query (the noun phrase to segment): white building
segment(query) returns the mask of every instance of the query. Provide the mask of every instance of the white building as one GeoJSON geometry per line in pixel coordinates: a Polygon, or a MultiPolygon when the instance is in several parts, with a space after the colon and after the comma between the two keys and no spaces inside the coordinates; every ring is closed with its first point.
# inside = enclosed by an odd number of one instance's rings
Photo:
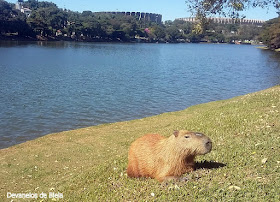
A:
{"type": "Polygon", "coordinates": [[[16,9],[21,11],[23,13],[28,17],[31,15],[32,10],[28,8],[24,8],[23,5],[23,0],[18,0],[15,6],[16,9]]]}
{"type": "Polygon", "coordinates": [[[19,10],[26,15],[28,18],[31,14],[32,10],[28,8],[23,8],[19,10]]]}

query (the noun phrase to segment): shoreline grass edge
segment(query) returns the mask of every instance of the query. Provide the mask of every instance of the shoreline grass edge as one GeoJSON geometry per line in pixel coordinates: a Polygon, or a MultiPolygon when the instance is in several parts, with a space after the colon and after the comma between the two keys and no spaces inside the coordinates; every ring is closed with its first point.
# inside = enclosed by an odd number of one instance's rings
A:
{"type": "MultiPolygon", "coordinates": [[[[30,141],[4,149],[0,149],[0,198],[4,201],[11,201],[7,196],[7,192],[16,193],[63,193],[62,201],[109,200],[135,201],[144,200],[230,200],[243,199],[253,201],[279,200],[280,174],[280,139],[279,135],[280,127],[280,85],[265,90],[225,100],[211,102],[193,106],[181,111],[164,113],[159,115],[136,120],[113,123],[79,129],[52,134],[30,141]],[[147,133],[159,133],[168,137],[175,129],[185,129],[203,132],[211,138],[214,144],[212,153],[197,159],[201,166],[195,172],[184,175],[190,180],[183,182],[176,182],[163,185],[152,179],[133,179],[127,178],[125,171],[127,163],[127,154],[129,146],[133,140],[147,133]]],[[[43,201],[53,200],[48,198],[43,201]]]]}

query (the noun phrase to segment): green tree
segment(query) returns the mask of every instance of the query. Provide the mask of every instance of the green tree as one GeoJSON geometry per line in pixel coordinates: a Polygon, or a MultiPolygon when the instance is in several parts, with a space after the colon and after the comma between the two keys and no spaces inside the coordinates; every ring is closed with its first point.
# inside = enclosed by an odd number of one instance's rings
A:
{"type": "Polygon", "coordinates": [[[260,35],[260,40],[263,41],[264,44],[268,46],[267,47],[273,50],[275,49],[279,49],[280,47],[280,18],[276,18],[267,22],[263,27],[263,29],[260,35]]]}
{"type": "Polygon", "coordinates": [[[193,31],[192,33],[188,34],[186,38],[191,42],[194,43],[199,43],[203,37],[203,36],[199,34],[195,34],[193,31]]]}
{"type": "Polygon", "coordinates": [[[38,9],[33,11],[27,21],[34,30],[38,33],[43,36],[55,35],[55,32],[59,29],[63,29],[67,22],[67,17],[63,10],[59,9],[56,7],[43,7],[42,8],[38,8],[38,9]]]}
{"type": "Polygon", "coordinates": [[[170,26],[166,28],[166,37],[168,41],[173,42],[177,41],[177,39],[179,39],[181,35],[180,31],[179,30],[176,26],[170,26]]]}
{"type": "Polygon", "coordinates": [[[152,31],[155,36],[156,40],[163,40],[166,36],[165,29],[166,28],[161,25],[155,25],[152,30],[152,31]]]}
{"type": "Polygon", "coordinates": [[[17,10],[13,9],[13,7],[14,5],[2,0],[0,0],[0,34],[13,33],[17,33],[18,36],[33,36],[33,33],[31,29],[26,22],[26,17],[24,14],[17,10]]]}
{"type": "Polygon", "coordinates": [[[225,40],[225,36],[223,34],[214,32],[209,32],[204,38],[208,41],[212,43],[218,43],[216,42],[223,43],[225,40]]]}
{"type": "Polygon", "coordinates": [[[238,33],[240,40],[253,40],[257,39],[259,34],[260,34],[261,28],[255,25],[241,25],[238,30],[238,33]]]}
{"type": "Polygon", "coordinates": [[[280,9],[280,0],[250,0],[252,1],[244,0],[187,0],[186,3],[188,10],[194,14],[198,20],[197,24],[195,27],[194,32],[198,32],[200,29],[203,34],[207,30],[208,20],[207,21],[207,16],[216,15],[218,14],[224,16],[228,16],[232,18],[236,18],[238,19],[247,17],[243,15],[240,15],[240,11],[243,11],[249,8],[256,7],[267,8],[267,9],[273,6],[274,7],[279,11],[280,9]]]}
{"type": "Polygon", "coordinates": [[[23,6],[32,9],[30,10],[35,10],[39,8],[55,7],[57,8],[57,5],[51,2],[44,1],[40,1],[40,2],[37,0],[26,0],[28,1],[24,1],[23,6]]]}

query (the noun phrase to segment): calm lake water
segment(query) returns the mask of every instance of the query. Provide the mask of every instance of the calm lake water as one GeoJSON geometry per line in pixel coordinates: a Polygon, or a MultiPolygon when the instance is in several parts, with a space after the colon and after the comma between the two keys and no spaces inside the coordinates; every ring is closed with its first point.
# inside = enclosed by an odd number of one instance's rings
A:
{"type": "Polygon", "coordinates": [[[280,54],[269,51],[257,49],[253,46],[220,44],[113,44],[107,43],[41,42],[0,42],[0,149],[51,133],[100,124],[141,118],[166,112],[185,109],[189,106],[201,103],[228,98],[256,91],[280,84],[280,54]]]}

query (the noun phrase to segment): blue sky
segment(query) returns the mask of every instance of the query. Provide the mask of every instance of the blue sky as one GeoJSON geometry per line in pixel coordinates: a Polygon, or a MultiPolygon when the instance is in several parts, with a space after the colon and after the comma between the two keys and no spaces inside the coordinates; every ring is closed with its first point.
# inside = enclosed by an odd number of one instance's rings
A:
{"type": "MultiPolygon", "coordinates": [[[[187,8],[185,4],[185,0],[178,0],[174,1],[168,0],[143,0],[139,1],[129,0],[73,0],[46,0],[55,3],[59,7],[81,12],[85,10],[95,11],[130,11],[158,13],[163,15],[163,21],[168,20],[174,20],[175,18],[188,17],[192,15],[187,11],[187,8]]],[[[252,8],[244,13],[248,19],[255,19],[266,20],[271,19],[277,17],[276,10],[277,9],[271,8],[269,10],[258,8],[252,8]]],[[[18,0],[8,0],[8,2],[14,3],[18,0]]]]}

